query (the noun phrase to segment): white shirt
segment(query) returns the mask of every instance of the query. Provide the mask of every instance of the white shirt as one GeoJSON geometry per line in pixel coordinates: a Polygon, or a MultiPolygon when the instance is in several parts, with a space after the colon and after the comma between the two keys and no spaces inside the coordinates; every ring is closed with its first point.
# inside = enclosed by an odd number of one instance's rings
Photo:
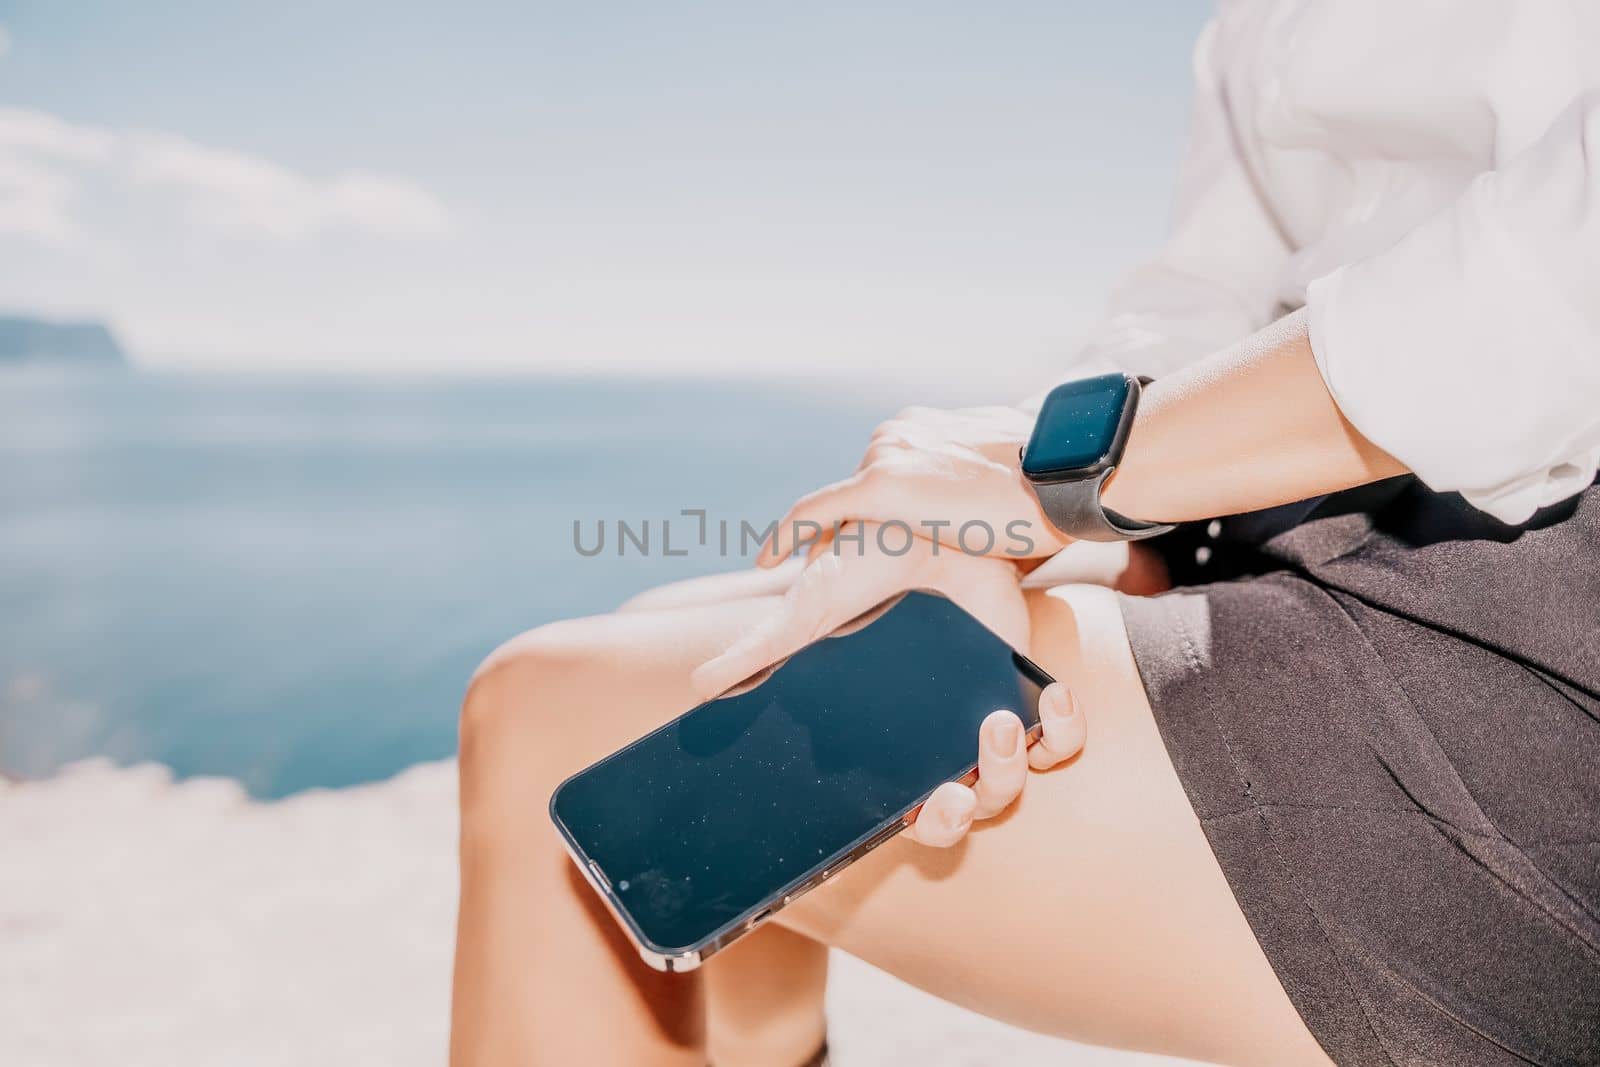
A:
{"type": "Polygon", "coordinates": [[[1474,505],[1512,524],[1590,484],[1600,461],[1600,68],[1600,0],[1226,0],[1196,46],[1196,108],[1169,242],[1122,285],[1082,356],[1087,363],[1158,375],[1230,344],[1290,309],[1307,304],[1312,347],[1332,395],[1352,424],[1438,491],[1461,491],[1474,505]]]}

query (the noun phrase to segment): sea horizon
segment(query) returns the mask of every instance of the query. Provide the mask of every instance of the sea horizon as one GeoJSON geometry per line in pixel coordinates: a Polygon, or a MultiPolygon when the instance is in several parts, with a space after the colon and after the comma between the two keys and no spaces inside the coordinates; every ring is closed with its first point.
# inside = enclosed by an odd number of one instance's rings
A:
{"type": "Polygon", "coordinates": [[[750,565],[748,556],[710,544],[678,557],[628,550],[591,557],[575,550],[573,522],[582,523],[587,543],[598,521],[663,524],[686,509],[763,526],[800,494],[852,469],[871,427],[899,405],[882,397],[744,383],[575,379],[561,376],[437,381],[305,379],[160,371],[37,373],[10,369],[0,387],[0,604],[0,774],[34,780],[82,759],[161,764],[178,777],[229,776],[260,799],[386,779],[412,765],[453,755],[457,702],[474,665],[497,644],[526,628],[561,617],[606,611],[649,585],[750,565]]]}

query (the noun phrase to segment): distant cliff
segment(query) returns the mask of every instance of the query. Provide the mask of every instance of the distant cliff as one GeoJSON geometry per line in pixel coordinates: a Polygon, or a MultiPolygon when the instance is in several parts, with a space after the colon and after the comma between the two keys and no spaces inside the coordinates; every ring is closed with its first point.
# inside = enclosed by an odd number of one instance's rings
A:
{"type": "Polygon", "coordinates": [[[0,364],[39,363],[82,366],[122,366],[127,364],[126,355],[106,325],[99,322],[52,322],[20,316],[0,316],[0,364]]]}

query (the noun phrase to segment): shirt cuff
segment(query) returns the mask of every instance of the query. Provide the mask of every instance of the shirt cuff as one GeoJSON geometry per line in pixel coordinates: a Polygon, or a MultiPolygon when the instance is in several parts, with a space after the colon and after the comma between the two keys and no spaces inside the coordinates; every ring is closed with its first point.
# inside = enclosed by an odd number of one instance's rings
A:
{"type": "Polygon", "coordinates": [[[1343,267],[1312,283],[1308,291],[1309,334],[1317,365],[1338,407],[1355,428],[1437,491],[1459,491],[1473,505],[1510,525],[1526,522],[1538,508],[1570,496],[1593,482],[1600,453],[1592,407],[1595,383],[1573,381],[1575,367],[1589,370],[1592,361],[1574,350],[1585,342],[1557,293],[1521,260],[1521,251],[1498,236],[1470,192],[1461,203],[1423,224],[1387,252],[1343,267]]]}

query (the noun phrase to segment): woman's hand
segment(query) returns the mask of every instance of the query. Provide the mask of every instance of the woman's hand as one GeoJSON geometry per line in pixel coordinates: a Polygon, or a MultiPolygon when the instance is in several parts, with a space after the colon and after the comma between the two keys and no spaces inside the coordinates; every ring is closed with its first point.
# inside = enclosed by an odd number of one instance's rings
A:
{"type": "Polygon", "coordinates": [[[1029,767],[1042,771],[1070,759],[1082,749],[1086,736],[1086,721],[1070,691],[1058,681],[1045,689],[1039,700],[1040,736],[1030,747],[1025,744],[1026,733],[1019,717],[1010,710],[997,710],[986,718],[979,731],[978,776],[973,787],[950,781],[938,787],[917,813],[907,832],[920,843],[935,847],[950,847],[964,838],[974,821],[994,817],[1015,802],[1023,790],[1029,767]]]}
{"type": "Polygon", "coordinates": [[[780,664],[795,652],[880,609],[907,590],[926,589],[942,593],[1017,648],[1027,649],[1029,625],[1016,564],[1004,558],[967,555],[920,538],[882,538],[883,528],[871,523],[851,523],[809,562],[768,616],[721,654],[694,670],[690,682],[701,699],[712,699],[780,664]]]}
{"type": "MultiPolygon", "coordinates": [[[[888,608],[899,595],[912,589],[929,589],[944,594],[1017,648],[1027,648],[1029,625],[1015,565],[1003,559],[934,551],[932,542],[919,540],[901,555],[881,551],[872,524],[851,527],[808,564],[769,616],[720,655],[697,668],[690,680],[703,700],[752,685],[806,644],[858,627],[888,608]]],[[[1049,686],[1040,698],[1041,737],[1029,748],[1020,719],[1010,710],[996,710],[983,723],[979,733],[978,779],[973,787],[953,782],[940,786],[924,804],[907,831],[916,841],[944,848],[963,838],[974,820],[992,817],[1013,803],[1022,790],[1028,767],[1045,770],[1075,755],[1084,743],[1085,724],[1075,700],[1062,685],[1049,686]]]]}
{"type": "Polygon", "coordinates": [[[801,498],[781,520],[773,538],[758,556],[759,566],[774,567],[809,539],[815,547],[848,521],[885,523],[896,546],[912,535],[937,543],[943,551],[1018,560],[1052,556],[1068,542],[1046,519],[1035,496],[1021,474],[1019,454],[1032,429],[1033,417],[1021,410],[1000,406],[951,410],[915,407],[878,426],[854,475],[801,498]]]}

